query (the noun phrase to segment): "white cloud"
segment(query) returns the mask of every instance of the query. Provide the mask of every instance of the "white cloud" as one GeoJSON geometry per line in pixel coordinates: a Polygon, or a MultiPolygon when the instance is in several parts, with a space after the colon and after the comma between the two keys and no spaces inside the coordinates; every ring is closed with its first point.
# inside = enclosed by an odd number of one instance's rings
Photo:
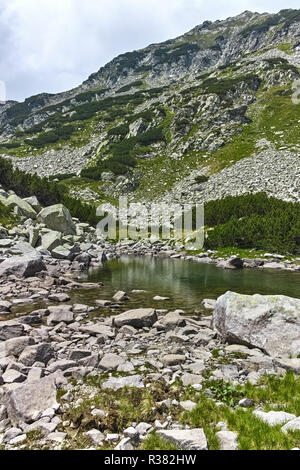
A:
{"type": "MultiPolygon", "coordinates": [[[[286,7],[284,0],[263,1],[235,0],[207,2],[203,0],[114,0],[64,0],[0,0],[0,80],[6,81],[8,99],[23,99],[27,96],[45,91],[52,92],[64,91],[77,85],[115,56],[126,51],[141,48],[151,43],[163,41],[182,34],[203,21],[221,19],[238,14],[247,9],[254,11],[277,11],[286,7]]],[[[298,0],[289,0],[289,8],[298,8],[298,0]]]]}

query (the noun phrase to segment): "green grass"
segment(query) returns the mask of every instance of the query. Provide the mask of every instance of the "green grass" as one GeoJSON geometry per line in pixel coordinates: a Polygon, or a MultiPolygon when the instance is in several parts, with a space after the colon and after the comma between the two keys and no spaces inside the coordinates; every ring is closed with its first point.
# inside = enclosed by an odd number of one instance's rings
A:
{"type": "Polygon", "coordinates": [[[13,213],[13,211],[2,203],[0,201],[0,225],[4,226],[5,227],[10,227],[15,223],[17,222],[18,218],[13,213]]]}
{"type": "Polygon", "coordinates": [[[288,372],[284,377],[274,376],[265,376],[257,387],[249,383],[244,386],[232,386],[222,381],[209,381],[205,385],[214,392],[217,399],[223,401],[224,405],[218,407],[213,400],[208,398],[202,393],[197,398],[195,394],[186,396],[197,401],[197,406],[193,411],[184,413],[181,418],[183,422],[194,427],[202,427],[205,431],[210,449],[218,449],[219,443],[216,434],[218,421],[226,421],[228,429],[237,433],[239,450],[287,450],[300,445],[300,431],[283,433],[280,425],[272,427],[261,421],[253,415],[253,409],[232,408],[228,405],[233,397],[234,402],[243,397],[254,399],[255,407],[260,406],[266,411],[274,410],[292,413],[299,417],[300,413],[300,377],[288,372]]]}
{"type": "Polygon", "coordinates": [[[179,450],[179,448],[175,445],[162,438],[157,434],[156,433],[152,433],[144,440],[140,448],[141,450],[145,450],[149,451],[150,450],[179,450]]]}
{"type": "Polygon", "coordinates": [[[293,45],[293,43],[282,43],[278,45],[277,44],[277,49],[281,51],[285,52],[285,53],[290,55],[293,54],[293,50],[291,49],[293,45]]]}

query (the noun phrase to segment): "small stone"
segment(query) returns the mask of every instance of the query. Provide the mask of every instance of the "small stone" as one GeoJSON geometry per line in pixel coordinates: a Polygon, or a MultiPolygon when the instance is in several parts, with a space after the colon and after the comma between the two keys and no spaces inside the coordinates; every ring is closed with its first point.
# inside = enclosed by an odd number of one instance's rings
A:
{"type": "Polygon", "coordinates": [[[63,293],[57,293],[49,295],[48,300],[55,302],[66,302],[70,300],[70,298],[67,294],[63,293]]]}
{"type": "Polygon", "coordinates": [[[131,443],[131,439],[129,438],[125,438],[120,441],[120,442],[115,448],[115,450],[123,451],[128,450],[134,450],[134,448],[132,444],[131,443]]]}
{"type": "Polygon", "coordinates": [[[99,446],[102,442],[104,440],[104,436],[100,431],[96,429],[93,429],[85,433],[90,439],[94,445],[99,446]]]}
{"type": "Polygon", "coordinates": [[[238,448],[237,435],[233,432],[227,430],[217,431],[216,435],[219,439],[220,443],[220,450],[237,450],[238,448]]]}
{"type": "Polygon", "coordinates": [[[186,400],[188,401],[184,401],[180,402],[180,406],[187,411],[192,411],[197,405],[196,403],[190,400],[186,400]]]}
{"type": "Polygon", "coordinates": [[[239,401],[238,405],[242,407],[247,408],[254,406],[255,402],[251,399],[247,398],[244,398],[239,401]]]}

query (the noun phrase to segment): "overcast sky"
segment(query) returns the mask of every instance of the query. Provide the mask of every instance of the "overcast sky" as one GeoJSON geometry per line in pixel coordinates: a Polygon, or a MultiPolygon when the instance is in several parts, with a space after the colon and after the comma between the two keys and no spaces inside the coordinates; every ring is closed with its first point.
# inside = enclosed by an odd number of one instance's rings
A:
{"type": "Polygon", "coordinates": [[[78,85],[90,75],[118,54],[144,47],[149,44],[163,41],[180,35],[206,20],[224,19],[247,10],[262,12],[275,12],[285,8],[299,8],[299,0],[271,0],[213,0],[209,2],[204,0],[22,0],[0,0],[0,79],[6,83],[6,99],[22,100],[29,96],[43,92],[53,93],[70,89],[78,85]]]}

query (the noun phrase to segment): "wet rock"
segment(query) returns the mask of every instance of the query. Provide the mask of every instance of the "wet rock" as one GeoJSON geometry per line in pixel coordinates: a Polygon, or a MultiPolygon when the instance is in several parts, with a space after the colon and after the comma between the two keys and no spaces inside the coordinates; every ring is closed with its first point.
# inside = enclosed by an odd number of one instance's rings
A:
{"type": "Polygon", "coordinates": [[[49,294],[48,300],[55,302],[66,302],[70,300],[70,298],[67,294],[63,293],[55,293],[50,295],[49,294]]]}
{"type": "Polygon", "coordinates": [[[122,300],[127,300],[127,294],[123,291],[119,291],[113,296],[113,300],[117,302],[124,301],[122,300]]]}

